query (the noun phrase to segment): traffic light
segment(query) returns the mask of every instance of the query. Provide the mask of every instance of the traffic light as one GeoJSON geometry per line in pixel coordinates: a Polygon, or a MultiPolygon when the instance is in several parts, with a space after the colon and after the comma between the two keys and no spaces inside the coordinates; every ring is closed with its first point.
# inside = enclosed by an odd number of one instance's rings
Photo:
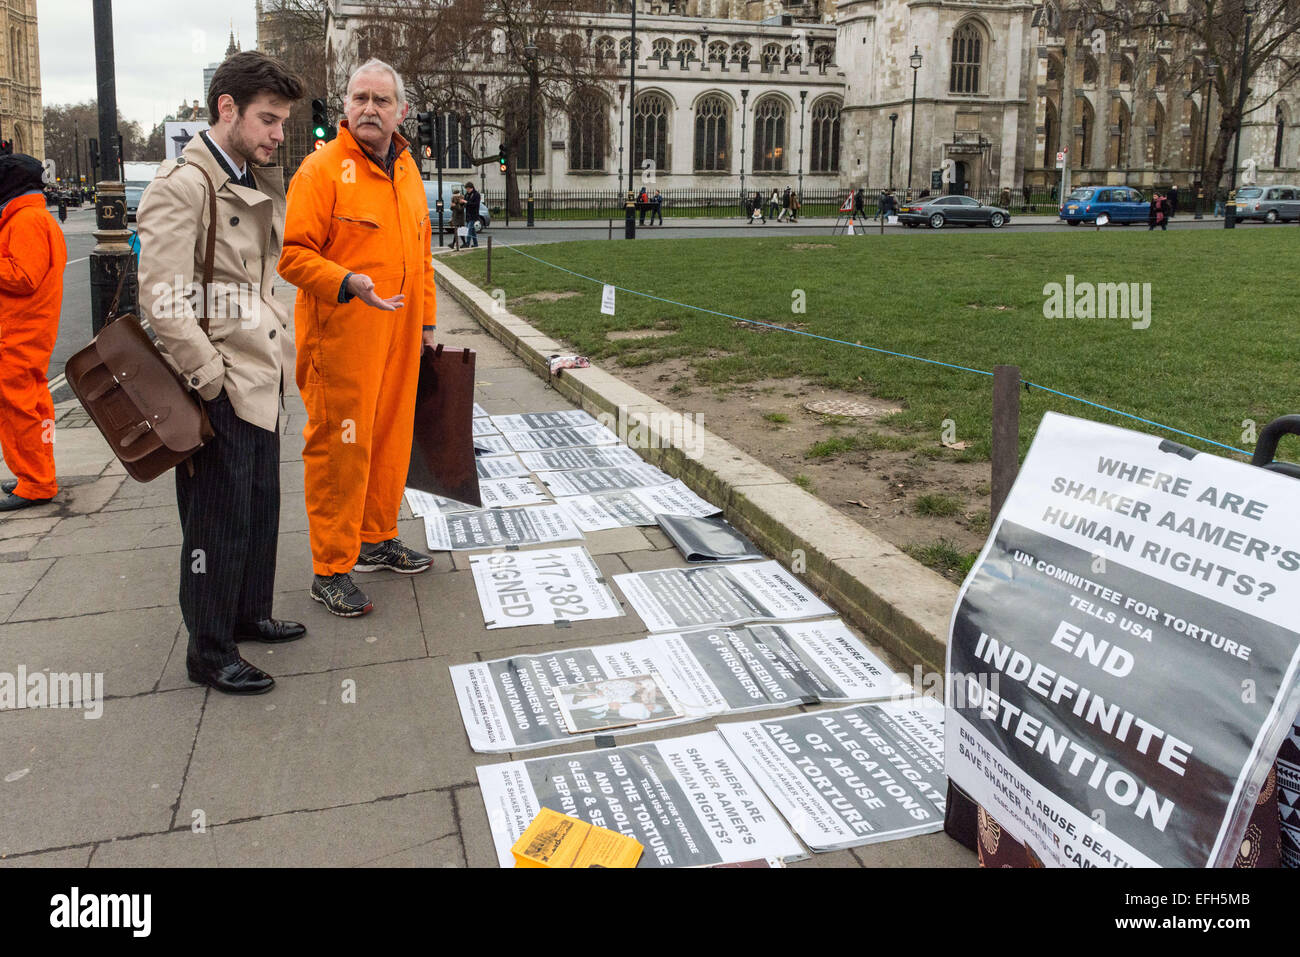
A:
{"type": "Polygon", "coordinates": [[[506,146],[500,146],[498,159],[500,172],[505,175],[508,171],[508,159],[506,146]]]}
{"type": "Polygon", "coordinates": [[[328,138],[329,126],[328,113],[325,100],[318,98],[312,100],[312,132],[315,150],[321,149],[325,144],[328,138]]]}
{"type": "Polygon", "coordinates": [[[431,112],[421,112],[417,114],[418,135],[418,141],[424,148],[424,156],[431,157],[435,143],[435,114],[431,112]]]}
{"type": "Polygon", "coordinates": [[[13,147],[12,140],[4,139],[0,141],[0,155],[12,155],[13,151],[13,147]]]}
{"type": "Polygon", "coordinates": [[[88,143],[89,159],[93,174],[97,175],[100,164],[99,146],[97,138],[89,138],[88,143]]]}

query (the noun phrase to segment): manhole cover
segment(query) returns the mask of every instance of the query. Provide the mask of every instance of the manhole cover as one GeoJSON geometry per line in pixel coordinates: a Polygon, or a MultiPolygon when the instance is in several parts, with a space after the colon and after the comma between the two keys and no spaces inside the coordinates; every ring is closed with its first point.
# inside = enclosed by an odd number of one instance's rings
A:
{"type": "Polygon", "coordinates": [[[875,417],[899,411],[897,408],[845,399],[828,399],[811,401],[805,404],[805,409],[811,412],[819,414],[855,417],[875,417]]]}

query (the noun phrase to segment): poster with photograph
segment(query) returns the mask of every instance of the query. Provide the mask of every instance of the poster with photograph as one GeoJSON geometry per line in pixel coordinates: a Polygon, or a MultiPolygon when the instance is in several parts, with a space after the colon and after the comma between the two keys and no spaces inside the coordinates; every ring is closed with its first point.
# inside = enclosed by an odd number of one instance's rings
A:
{"type": "Polygon", "coordinates": [[[553,693],[570,735],[579,735],[604,730],[665,721],[682,716],[682,711],[669,694],[661,678],[652,672],[624,677],[597,679],[553,687],[553,693]]]}
{"type": "Polygon", "coordinates": [[[503,433],[598,426],[597,420],[585,411],[574,409],[560,411],[491,416],[491,420],[497,430],[503,433]]]}
{"type": "Polygon", "coordinates": [[[733,625],[754,622],[832,616],[835,612],[775,560],[730,565],[664,569],[616,575],[614,580],[652,633],[717,625],[733,625]]]}
{"type": "Polygon", "coordinates": [[[953,611],[947,672],[957,680],[945,721],[947,773],[1009,834],[1029,847],[1047,866],[1229,866],[1258,854],[1260,842],[1245,833],[1250,813],[1296,714],[1300,635],[1300,497],[1295,479],[1124,429],[1048,412],[1042,421],[1022,469],[953,611]]]}
{"type": "Polygon", "coordinates": [[[935,832],[943,828],[947,782],[943,767],[943,704],[931,698],[916,697],[901,701],[857,705],[778,718],[720,725],[719,731],[745,767],[803,841],[815,851],[822,852],[935,832]]]}
{"type": "Polygon", "coordinates": [[[641,458],[633,449],[620,445],[614,446],[556,449],[537,452],[524,452],[519,454],[520,460],[534,472],[622,466],[643,464],[641,458]]]}
{"type": "Polygon", "coordinates": [[[560,497],[557,502],[583,531],[590,531],[621,527],[658,525],[657,514],[701,516],[717,514],[720,510],[693,493],[684,483],[674,480],[663,485],[587,495],[560,497]]]}
{"type": "Polygon", "coordinates": [[[517,452],[535,451],[592,446],[618,445],[619,439],[613,432],[601,425],[556,428],[523,432],[507,432],[503,433],[511,448],[517,452]]]}
{"type": "Polygon", "coordinates": [[[178,158],[193,137],[210,128],[209,121],[164,121],[164,159],[173,160],[178,158]]]}
{"type": "Polygon", "coordinates": [[[471,748],[484,753],[524,750],[571,739],[552,693],[554,686],[655,672],[683,715],[665,723],[686,723],[728,713],[735,714],[809,703],[872,700],[912,695],[908,676],[891,673],[883,661],[854,636],[839,619],[831,620],[778,625],[710,629],[655,635],[636,640],[455,665],[449,671],[471,748]]]}
{"type": "Polygon", "coordinates": [[[489,630],[527,625],[621,617],[624,613],[597,565],[583,546],[506,552],[470,556],[470,563],[486,626],[489,630]]]}
{"type": "Polygon", "coordinates": [[[477,767],[477,774],[500,866],[513,867],[512,847],[543,806],[629,836],[645,846],[638,867],[693,867],[771,858],[790,862],[807,856],[765,796],[716,731],[650,743],[551,756],[477,767]]]}
{"type": "Polygon", "coordinates": [[[528,476],[530,472],[515,455],[485,455],[476,457],[476,467],[480,480],[489,479],[528,476]]]}
{"type": "Polygon", "coordinates": [[[537,477],[555,497],[593,494],[601,492],[634,489],[666,484],[673,481],[672,477],[652,465],[642,463],[625,466],[557,471],[546,471],[537,473],[537,477]]]}
{"type": "Polygon", "coordinates": [[[562,510],[552,504],[530,507],[506,509],[494,508],[424,516],[427,544],[430,551],[466,550],[538,544],[559,541],[581,540],[583,535],[562,510]]]}

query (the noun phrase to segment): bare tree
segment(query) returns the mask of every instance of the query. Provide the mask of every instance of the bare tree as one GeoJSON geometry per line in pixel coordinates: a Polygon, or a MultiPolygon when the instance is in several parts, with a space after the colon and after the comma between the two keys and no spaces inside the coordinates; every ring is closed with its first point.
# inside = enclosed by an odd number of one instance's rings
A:
{"type": "Polygon", "coordinates": [[[458,116],[460,129],[476,131],[469,142],[470,165],[481,166],[497,158],[487,154],[488,131],[494,131],[511,159],[506,183],[508,209],[517,216],[521,209],[518,175],[528,168],[530,71],[535,75],[534,113],[541,124],[535,124],[533,151],[539,153],[547,119],[566,113],[576,94],[593,89],[608,92],[614,78],[613,61],[599,59],[584,38],[591,34],[579,22],[584,3],[567,0],[446,0],[442,4],[423,0],[385,0],[367,8],[367,24],[358,32],[359,59],[375,56],[393,65],[404,78],[412,114],[423,110],[458,116]],[[486,84],[481,96],[477,84],[486,84]]]}
{"type": "MultiPolygon", "coordinates": [[[[55,159],[59,176],[70,182],[75,177],[78,166],[87,183],[91,183],[93,174],[90,163],[89,140],[98,137],[98,108],[95,100],[74,104],[58,104],[46,105],[43,110],[43,125],[46,156],[55,159]]],[[[130,162],[152,158],[148,152],[146,139],[138,122],[126,120],[119,109],[117,127],[123,138],[123,161],[130,162]]],[[[100,169],[100,178],[116,178],[116,170],[108,171],[100,169]]]]}

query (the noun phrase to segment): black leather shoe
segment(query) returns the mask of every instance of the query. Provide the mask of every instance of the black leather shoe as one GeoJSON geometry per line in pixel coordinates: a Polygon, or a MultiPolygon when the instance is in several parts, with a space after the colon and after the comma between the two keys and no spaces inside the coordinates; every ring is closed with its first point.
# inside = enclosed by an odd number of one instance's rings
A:
{"type": "Polygon", "coordinates": [[[224,693],[238,695],[252,695],[266,693],[274,687],[275,681],[271,676],[241,658],[219,669],[210,669],[197,666],[187,659],[187,670],[189,679],[195,683],[206,685],[224,693]]]}
{"type": "Polygon", "coordinates": [[[9,493],[13,492],[16,488],[17,484],[17,479],[11,479],[0,482],[0,492],[9,493]]]}
{"type": "Polygon", "coordinates": [[[295,640],[306,634],[306,627],[300,623],[269,618],[257,622],[236,626],[234,637],[234,641],[255,641],[265,643],[281,643],[295,640]]]}
{"type": "Polygon", "coordinates": [[[33,499],[29,499],[17,495],[10,491],[4,493],[0,500],[0,512],[7,511],[13,511],[49,502],[53,498],[33,499]]]}

